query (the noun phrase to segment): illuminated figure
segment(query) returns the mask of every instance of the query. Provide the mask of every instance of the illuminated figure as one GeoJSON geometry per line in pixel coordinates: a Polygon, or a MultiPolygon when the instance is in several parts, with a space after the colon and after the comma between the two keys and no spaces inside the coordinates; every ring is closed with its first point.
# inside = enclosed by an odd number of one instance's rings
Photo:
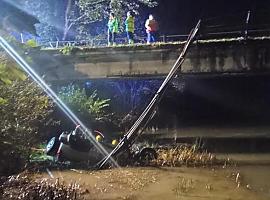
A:
{"type": "Polygon", "coordinates": [[[156,42],[157,41],[158,33],[158,24],[156,20],[154,19],[153,15],[150,14],[148,19],[146,21],[145,25],[147,36],[147,43],[149,44],[153,42],[156,42]]]}
{"type": "Polygon", "coordinates": [[[116,18],[114,13],[110,13],[110,15],[108,23],[108,46],[112,45],[116,45],[115,38],[116,40],[116,35],[118,32],[118,22],[117,18],[116,18]]]}
{"type": "Polygon", "coordinates": [[[127,12],[127,17],[125,21],[126,32],[127,34],[128,42],[129,44],[133,44],[134,42],[134,36],[135,24],[135,20],[133,14],[132,16],[132,12],[128,11],[130,12],[127,12]]]}

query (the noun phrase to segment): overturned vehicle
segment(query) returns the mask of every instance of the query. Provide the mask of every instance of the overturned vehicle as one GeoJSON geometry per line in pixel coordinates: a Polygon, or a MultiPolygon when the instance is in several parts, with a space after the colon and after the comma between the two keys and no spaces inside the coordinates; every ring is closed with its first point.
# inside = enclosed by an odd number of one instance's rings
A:
{"type": "MultiPolygon", "coordinates": [[[[116,140],[111,141],[105,138],[103,134],[98,131],[94,131],[94,137],[96,141],[92,142],[86,135],[78,125],[73,131],[69,132],[63,132],[59,137],[55,137],[51,138],[46,147],[46,154],[54,157],[58,161],[68,161],[77,162],[88,161],[89,165],[94,166],[106,156],[100,149],[101,148],[109,153],[113,151],[117,144],[118,144],[116,140]]],[[[152,160],[157,158],[157,154],[155,149],[146,146],[142,144],[134,144],[129,148],[128,148],[116,157],[117,163],[121,165],[148,165],[152,160]]]]}

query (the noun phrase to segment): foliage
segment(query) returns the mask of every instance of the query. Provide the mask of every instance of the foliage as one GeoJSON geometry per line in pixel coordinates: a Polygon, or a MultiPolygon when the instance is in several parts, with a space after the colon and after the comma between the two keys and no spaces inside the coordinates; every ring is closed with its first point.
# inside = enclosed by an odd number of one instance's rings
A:
{"type": "Polygon", "coordinates": [[[141,5],[152,7],[157,6],[157,2],[152,0],[135,0],[137,1],[131,0],[105,0],[101,1],[91,0],[78,0],[77,4],[79,8],[81,16],[85,16],[82,18],[84,18],[83,23],[86,24],[93,23],[91,22],[101,21],[108,18],[109,12],[114,12],[121,22],[123,18],[125,18],[126,13],[127,11],[131,11],[136,15],[140,14],[139,13],[139,9],[141,5]],[[103,14],[106,13],[106,15],[103,14]]]}
{"type": "MultiPolygon", "coordinates": [[[[0,175],[4,174],[8,175],[17,171],[24,165],[25,160],[29,158],[31,148],[40,142],[44,132],[41,131],[44,127],[52,125],[56,121],[49,120],[51,115],[54,110],[54,105],[37,85],[28,79],[24,72],[19,68],[16,63],[9,58],[5,52],[0,51],[0,111],[1,120],[0,123],[1,128],[0,135],[0,175]]],[[[12,38],[8,38],[9,42],[17,49],[19,49],[18,53],[23,54],[35,46],[35,41],[30,41],[25,45],[18,44],[12,38]]]]}
{"type": "Polygon", "coordinates": [[[87,96],[84,89],[80,89],[77,87],[73,85],[69,85],[69,86],[61,88],[59,92],[59,97],[75,112],[83,119],[86,119],[92,121],[96,121],[101,120],[107,116],[105,109],[109,106],[108,101],[109,103],[110,99],[101,99],[97,97],[97,92],[95,91],[89,96],[87,96]]]}
{"type": "Polygon", "coordinates": [[[124,111],[125,112],[129,112],[132,110],[141,110],[147,103],[157,90],[160,85],[161,84],[159,80],[120,80],[116,81],[113,81],[109,84],[111,85],[115,95],[115,99],[117,99],[117,102],[122,102],[120,103],[121,107],[120,110],[124,111]]]}
{"type": "Polygon", "coordinates": [[[46,149],[46,145],[48,144],[41,144],[37,146],[37,148],[30,149],[32,150],[30,156],[29,155],[30,162],[35,162],[35,163],[37,162],[52,161],[53,159],[54,158],[44,153],[44,149],[46,149]]]}
{"type": "Polygon", "coordinates": [[[157,6],[157,2],[154,0],[64,0],[60,1],[50,0],[45,1],[41,0],[19,0],[19,2],[25,11],[35,16],[39,19],[40,23],[36,25],[37,32],[43,42],[53,41],[61,39],[66,40],[68,36],[72,34],[72,37],[84,38],[85,39],[91,36],[104,33],[106,21],[110,12],[113,11],[122,23],[127,11],[133,11],[137,16],[142,6],[152,7],[157,6]],[[97,34],[92,32],[100,26],[104,27],[100,30],[96,30],[97,34]],[[103,22],[97,26],[96,26],[95,22],[103,22]]]}
{"type": "MultiPolygon", "coordinates": [[[[23,80],[26,79],[26,76],[22,70],[18,68],[17,64],[13,61],[9,59],[5,53],[0,51],[0,82],[7,84],[11,84],[12,82],[13,81],[17,79],[23,80]]],[[[3,94],[2,92],[1,95],[3,94]]]]}
{"type": "MultiPolygon", "coordinates": [[[[25,80],[27,77],[25,73],[23,71],[14,60],[10,59],[7,54],[0,48],[0,85],[5,84],[12,84],[13,81],[18,80],[25,80]]],[[[29,51],[29,50],[37,46],[37,44],[35,40],[28,40],[25,44],[21,44],[16,41],[14,37],[7,36],[4,34],[5,39],[9,42],[8,43],[12,45],[17,52],[17,53],[22,54],[26,54],[25,52],[29,51]]],[[[0,105],[6,102],[2,95],[4,93],[1,93],[0,98],[0,105]]],[[[29,56],[25,56],[25,59],[29,62],[31,62],[31,58],[29,56]]]]}
{"type": "Polygon", "coordinates": [[[7,142],[13,145],[27,154],[29,148],[33,146],[40,141],[41,136],[39,132],[45,125],[53,111],[54,105],[38,86],[34,83],[27,79],[23,81],[15,81],[11,84],[0,84],[0,92],[7,103],[0,105],[0,111],[1,119],[0,123],[1,127],[0,140],[2,142],[7,142]]]}
{"type": "Polygon", "coordinates": [[[70,55],[74,47],[67,45],[65,46],[64,47],[60,49],[60,52],[64,55],[70,55]]]}
{"type": "Polygon", "coordinates": [[[0,98],[0,105],[3,104],[7,103],[7,101],[1,97],[0,98]]]}
{"type": "Polygon", "coordinates": [[[29,39],[31,40],[27,40],[25,44],[26,46],[31,47],[33,48],[38,46],[37,42],[33,39],[29,39]]]}
{"type": "Polygon", "coordinates": [[[128,11],[132,11],[136,14],[139,14],[139,9],[141,5],[144,5],[149,7],[153,7],[157,6],[157,2],[153,0],[102,0],[78,0],[77,4],[80,10],[80,11],[85,13],[85,17],[91,21],[96,21],[104,19],[103,18],[108,16],[104,16],[104,11],[107,12],[113,12],[119,17],[123,17],[126,13],[128,11]]]}
{"type": "Polygon", "coordinates": [[[51,116],[54,110],[54,105],[38,86],[34,83],[27,79],[25,80],[16,80],[8,84],[0,84],[0,92],[2,97],[2,101],[0,104],[0,113],[1,119],[0,124],[1,128],[0,135],[0,175],[3,174],[8,175],[18,171],[25,163],[29,158],[31,152],[31,148],[34,147],[41,142],[41,138],[44,137],[46,132],[43,132],[45,129],[53,125],[56,121],[52,120],[51,116]]]}
{"type": "Polygon", "coordinates": [[[28,13],[30,13],[39,19],[40,23],[35,25],[37,32],[37,33],[41,38],[43,42],[54,41],[58,38],[60,37],[61,31],[57,30],[57,27],[61,26],[61,25],[63,18],[63,13],[62,13],[64,9],[60,9],[64,6],[61,6],[62,2],[62,1],[49,0],[43,1],[45,0],[19,0],[18,2],[23,10],[24,10],[28,13]]]}

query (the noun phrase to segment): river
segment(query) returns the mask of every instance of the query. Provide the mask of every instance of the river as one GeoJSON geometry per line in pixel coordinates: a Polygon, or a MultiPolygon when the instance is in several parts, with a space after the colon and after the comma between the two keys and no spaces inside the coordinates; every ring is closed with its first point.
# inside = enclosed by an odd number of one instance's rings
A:
{"type": "MultiPolygon", "coordinates": [[[[58,178],[66,183],[75,182],[81,185],[84,198],[89,199],[101,200],[116,199],[144,200],[149,199],[162,200],[166,199],[171,200],[176,200],[180,199],[185,200],[213,199],[218,200],[252,200],[256,199],[265,200],[270,198],[270,154],[217,154],[218,158],[225,158],[230,157],[234,164],[228,166],[206,167],[195,168],[181,167],[143,167],[133,168],[129,167],[125,168],[95,171],[86,171],[74,169],[59,171],[52,171],[54,178],[58,178]]],[[[51,178],[48,173],[38,174],[36,178],[51,178]]]]}

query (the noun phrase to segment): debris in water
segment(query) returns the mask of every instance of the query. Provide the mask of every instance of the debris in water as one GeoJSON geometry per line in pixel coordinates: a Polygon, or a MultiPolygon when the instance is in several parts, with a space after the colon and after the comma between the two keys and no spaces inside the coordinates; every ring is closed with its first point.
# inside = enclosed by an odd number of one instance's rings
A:
{"type": "Polygon", "coordinates": [[[177,196],[182,196],[183,194],[191,192],[193,189],[194,191],[195,185],[195,181],[192,179],[181,178],[181,179],[178,183],[175,189],[173,190],[175,191],[177,196]]]}
{"type": "Polygon", "coordinates": [[[83,174],[83,171],[75,169],[70,169],[70,170],[80,174],[83,174]]]}
{"type": "Polygon", "coordinates": [[[51,171],[47,168],[46,169],[46,170],[49,176],[53,179],[54,177],[51,171]]]}
{"type": "Polygon", "coordinates": [[[238,173],[232,173],[230,177],[231,177],[234,182],[236,183],[238,189],[239,188],[240,188],[242,184],[242,177],[240,173],[241,172],[236,172],[238,173]]]}
{"type": "Polygon", "coordinates": [[[240,181],[240,173],[238,172],[236,176],[236,180],[235,178],[236,183],[239,183],[240,181]]]}
{"type": "Polygon", "coordinates": [[[208,183],[207,183],[205,188],[207,189],[205,190],[212,191],[213,189],[213,188],[212,184],[208,183]]]}

